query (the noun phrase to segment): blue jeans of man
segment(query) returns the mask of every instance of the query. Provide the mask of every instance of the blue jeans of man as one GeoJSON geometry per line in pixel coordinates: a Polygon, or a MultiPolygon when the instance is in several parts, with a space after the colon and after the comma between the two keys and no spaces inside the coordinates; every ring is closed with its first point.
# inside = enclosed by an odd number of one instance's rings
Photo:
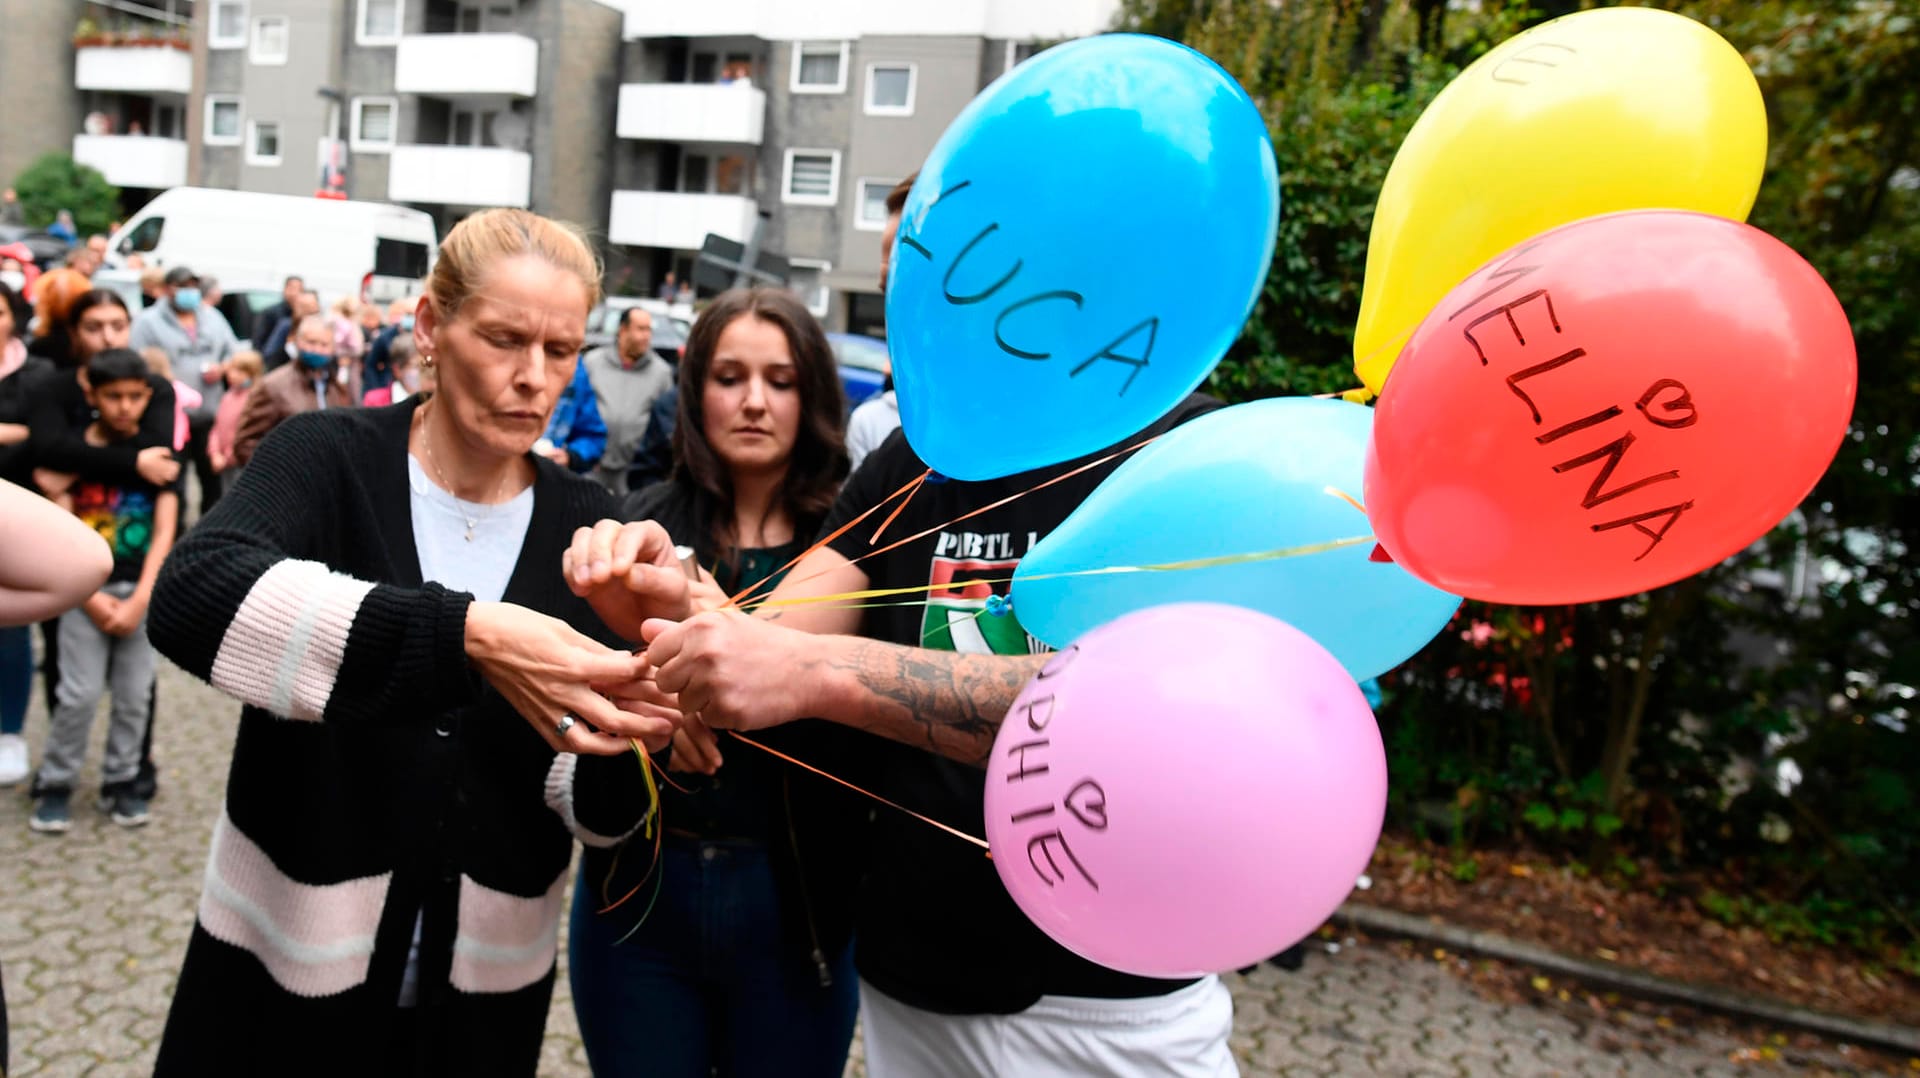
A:
{"type": "MultiPolygon", "coordinates": [[[[858,987],[850,946],[828,959],[832,985],[823,987],[811,970],[795,970],[808,945],[788,937],[766,849],[751,843],[669,840],[662,849],[662,888],[649,916],[631,938],[615,946],[647,906],[650,884],[612,913],[599,914],[601,880],[577,879],[570,932],[569,973],[576,1012],[592,1072],[599,1078],[638,1075],[659,1078],[790,1076],[794,1078],[838,1078],[843,1074],[858,1006],[858,987]]],[[[626,856],[646,856],[638,840],[626,856]]]]}

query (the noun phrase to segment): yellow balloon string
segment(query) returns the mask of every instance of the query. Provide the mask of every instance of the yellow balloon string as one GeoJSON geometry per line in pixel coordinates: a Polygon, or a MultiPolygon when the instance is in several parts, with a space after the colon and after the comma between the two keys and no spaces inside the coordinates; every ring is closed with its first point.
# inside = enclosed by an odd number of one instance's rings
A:
{"type": "MultiPolygon", "coordinates": [[[[1149,572],[1175,572],[1260,562],[1315,554],[1376,541],[1373,535],[1365,535],[1278,549],[1134,566],[1115,566],[1027,576],[1023,579],[1034,581],[1105,575],[1116,575],[1149,572]]],[[[830,595],[761,600],[752,609],[813,605],[846,601],[965,590],[969,588],[1013,583],[1014,577],[967,580],[938,584],[864,590],[830,595]]]]}

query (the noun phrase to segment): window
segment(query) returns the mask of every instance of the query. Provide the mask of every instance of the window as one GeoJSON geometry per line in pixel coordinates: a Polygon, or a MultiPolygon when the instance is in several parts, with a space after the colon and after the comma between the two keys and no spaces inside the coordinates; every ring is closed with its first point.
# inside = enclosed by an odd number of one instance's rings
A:
{"type": "Polygon", "coordinates": [[[152,252],[158,246],[164,227],[164,217],[156,216],[143,219],[120,244],[119,251],[123,254],[135,252],[144,253],[152,252]]]}
{"type": "Polygon", "coordinates": [[[244,47],[247,42],[247,0],[213,0],[208,29],[208,48],[213,49],[232,49],[244,47]]]}
{"type": "Polygon", "coordinates": [[[279,124],[275,122],[249,121],[247,125],[246,159],[248,164],[263,166],[277,166],[281,164],[281,153],[279,124]]]}
{"type": "Polygon", "coordinates": [[[1022,42],[1008,41],[1006,46],[1005,69],[1010,70],[1014,67],[1044,50],[1046,46],[1032,42],[1022,42]]]}
{"type": "Polygon", "coordinates": [[[791,91],[797,93],[841,93],[846,89],[846,67],[848,43],[844,41],[832,42],[794,42],[793,71],[790,86],[791,91]]]}
{"type": "Polygon", "coordinates": [[[289,19],[283,16],[257,18],[254,22],[251,47],[249,57],[252,63],[260,65],[283,65],[287,63],[289,52],[289,19]]]}
{"type": "Polygon", "coordinates": [[[788,203],[831,206],[836,202],[838,193],[837,182],[840,155],[838,151],[790,149],[785,153],[783,192],[783,201],[788,203]]]}
{"type": "Polygon", "coordinates": [[[815,259],[789,258],[789,287],[802,301],[810,312],[821,319],[829,314],[830,293],[825,280],[826,275],[831,269],[831,263],[815,259]]]}
{"type": "Polygon", "coordinates": [[[867,86],[864,112],[870,115],[885,115],[905,116],[913,114],[916,78],[916,65],[909,63],[869,64],[867,71],[867,86]]]}
{"type": "Polygon", "coordinates": [[[236,96],[208,94],[205,101],[203,140],[207,145],[238,146],[242,135],[240,98],[236,96]]]}
{"type": "Polygon", "coordinates": [[[866,231],[883,231],[887,219],[886,198],[899,181],[863,178],[858,181],[855,209],[855,227],[866,231]]]}
{"type": "Polygon", "coordinates": [[[390,45],[397,43],[401,34],[403,15],[403,0],[358,0],[359,7],[356,25],[356,43],[365,46],[390,45]]]}
{"type": "Polygon", "coordinates": [[[350,147],[356,152],[369,152],[384,153],[392,148],[396,140],[397,101],[393,98],[377,97],[360,97],[353,100],[350,131],[350,147]]]}

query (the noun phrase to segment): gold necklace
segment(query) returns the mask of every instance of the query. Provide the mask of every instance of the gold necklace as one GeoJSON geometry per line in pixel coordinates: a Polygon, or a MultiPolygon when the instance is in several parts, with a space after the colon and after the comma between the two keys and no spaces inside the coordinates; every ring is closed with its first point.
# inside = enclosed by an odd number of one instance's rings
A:
{"type": "MultiPolygon", "coordinates": [[[[470,504],[456,494],[438,466],[432,451],[430,434],[425,419],[428,408],[423,408],[420,413],[422,440],[428,462],[439,482],[453,500],[459,514],[465,523],[464,541],[469,542],[473,540],[475,528],[481,518],[470,514],[467,510],[470,504]]],[[[496,493],[496,506],[502,500],[506,486],[512,475],[512,469],[510,465],[496,493]]]]}

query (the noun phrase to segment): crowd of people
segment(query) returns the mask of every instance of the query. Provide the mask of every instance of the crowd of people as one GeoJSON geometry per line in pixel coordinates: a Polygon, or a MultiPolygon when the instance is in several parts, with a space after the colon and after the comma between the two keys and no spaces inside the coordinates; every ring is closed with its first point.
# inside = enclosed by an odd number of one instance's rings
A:
{"type": "MultiPolygon", "coordinates": [[[[887,551],[853,522],[927,471],[881,405],[860,426],[865,460],[850,468],[847,406],[823,327],[790,292],[739,288],[706,302],[676,365],[652,349],[650,315],[632,307],[609,346],[583,348],[601,271],[579,232],[522,210],[488,210],[452,228],[420,296],[383,310],[346,300],[325,309],[298,277],[241,337],[207,301],[208,281],[173,266],[138,313],[112,293],[47,274],[30,316],[10,289],[7,308],[32,339],[0,332],[0,475],[73,513],[109,542],[113,563],[91,595],[44,624],[53,721],[32,786],[35,830],[66,829],[88,723],[102,691],[114,696],[104,775],[112,820],[141,823],[152,798],[153,650],[244,703],[196,922],[160,1050],[157,1073],[534,1073],[553,985],[559,917],[570,916],[569,976],[587,1053],[595,1075],[841,1075],[860,1015],[870,1075],[1232,1075],[1230,998],[1217,978],[1152,981],[1096,966],[1050,941],[1017,910],[981,851],[717,731],[730,728],[970,834],[982,834],[983,763],[1001,718],[1043,659],[1013,619],[989,634],[953,631],[957,612],[978,619],[980,596],[884,606],[786,601],[950,582],[971,536],[1007,535],[1008,564],[963,568],[1004,578],[1023,550],[1062,522],[1115,465],[1093,467],[1020,499],[1050,474],[927,484],[889,526],[887,551]],[[775,600],[750,614],[729,601],[748,592],[775,600]],[[198,480],[198,512],[186,507],[185,464],[198,480]],[[669,777],[651,805],[647,767],[669,777]]],[[[0,717],[16,739],[33,661],[26,630],[2,630],[0,717]]],[[[883,268],[912,179],[889,196],[883,268]]],[[[1154,427],[1156,432],[1216,406],[1196,396],[1154,427]]]]}

